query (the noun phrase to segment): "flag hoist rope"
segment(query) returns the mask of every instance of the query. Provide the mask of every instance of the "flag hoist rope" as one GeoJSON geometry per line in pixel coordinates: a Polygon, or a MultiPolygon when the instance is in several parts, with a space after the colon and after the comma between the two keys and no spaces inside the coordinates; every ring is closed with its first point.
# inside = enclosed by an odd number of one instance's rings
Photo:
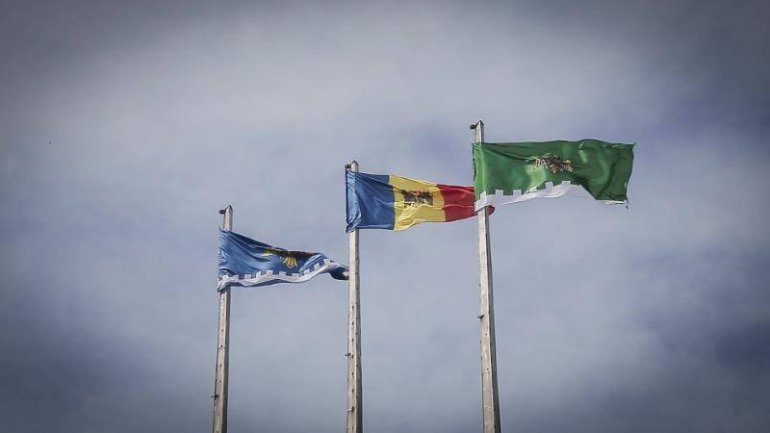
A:
{"type": "MultiPolygon", "coordinates": [[[[361,349],[360,323],[361,319],[359,293],[359,230],[355,229],[349,233],[349,300],[348,319],[347,370],[347,410],[346,433],[363,433],[363,427],[361,349]]],[[[358,164],[355,160],[346,166],[346,170],[358,172],[358,164]]]]}
{"type": "MultiPolygon", "coordinates": [[[[482,396],[482,411],[483,433],[501,433],[499,409],[494,318],[492,271],[489,226],[489,207],[486,206],[477,212],[478,220],[479,259],[480,271],[480,313],[478,317],[480,322],[481,366],[482,396]]],[[[470,127],[474,132],[474,141],[480,143],[484,141],[484,123],[480,120],[470,127]]]]}
{"type": "MultiPolygon", "coordinates": [[[[219,292],[218,334],[214,392],[213,399],[214,410],[213,411],[213,433],[227,433],[228,385],[229,355],[229,335],[231,290],[229,286],[219,292]]],[[[231,232],[233,209],[229,204],[225,209],[219,210],[223,217],[223,230],[231,232]]]]}

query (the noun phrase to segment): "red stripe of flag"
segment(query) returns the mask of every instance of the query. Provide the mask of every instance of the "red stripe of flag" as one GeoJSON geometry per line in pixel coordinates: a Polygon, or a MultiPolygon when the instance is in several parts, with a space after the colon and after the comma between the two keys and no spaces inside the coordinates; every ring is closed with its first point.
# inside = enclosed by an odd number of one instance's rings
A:
{"type": "Polygon", "coordinates": [[[437,184],[437,186],[442,193],[444,202],[443,209],[445,213],[445,221],[453,221],[468,218],[475,215],[475,202],[474,187],[468,187],[437,184]]]}

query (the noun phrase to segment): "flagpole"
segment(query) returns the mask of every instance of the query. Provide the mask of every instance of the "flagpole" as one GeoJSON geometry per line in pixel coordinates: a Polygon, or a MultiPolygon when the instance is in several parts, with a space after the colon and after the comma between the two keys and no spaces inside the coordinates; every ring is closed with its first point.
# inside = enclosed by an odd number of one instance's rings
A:
{"type": "MultiPolygon", "coordinates": [[[[477,212],[478,222],[479,257],[480,271],[480,313],[478,317],[480,321],[482,398],[482,411],[483,433],[501,433],[499,406],[494,320],[492,271],[489,226],[489,207],[486,206],[477,212]]],[[[469,127],[474,131],[474,141],[479,143],[484,141],[484,123],[480,120],[469,127]]]]}
{"type": "MultiPolygon", "coordinates": [[[[219,293],[218,326],[218,336],[214,390],[213,433],[227,433],[228,384],[229,356],[229,339],[230,307],[231,295],[230,286],[218,292],[219,293]]],[[[232,223],[233,209],[231,205],[219,211],[223,216],[223,230],[228,231],[232,230],[232,223]]]]}
{"type": "MultiPolygon", "coordinates": [[[[361,354],[359,280],[359,237],[358,228],[349,233],[349,299],[348,322],[347,367],[347,412],[346,433],[363,433],[362,381],[361,354]]],[[[358,164],[355,160],[346,166],[346,170],[358,172],[358,164]]]]}

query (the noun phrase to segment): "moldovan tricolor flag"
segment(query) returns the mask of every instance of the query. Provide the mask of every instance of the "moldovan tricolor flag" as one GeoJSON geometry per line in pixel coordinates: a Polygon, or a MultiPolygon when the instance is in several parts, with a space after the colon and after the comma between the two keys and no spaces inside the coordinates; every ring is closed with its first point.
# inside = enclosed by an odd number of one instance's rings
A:
{"type": "Polygon", "coordinates": [[[473,187],[445,185],[393,175],[379,175],[347,170],[346,174],[347,194],[347,232],[357,229],[376,229],[403,230],[421,222],[447,222],[475,216],[473,187]]]}
{"type": "Polygon", "coordinates": [[[539,197],[558,197],[570,192],[588,193],[592,198],[609,203],[622,203],[627,201],[627,189],[633,163],[633,144],[612,143],[590,139],[578,141],[561,141],[506,143],[473,143],[474,169],[474,181],[476,196],[476,209],[504,204],[520,202],[539,197]]]}

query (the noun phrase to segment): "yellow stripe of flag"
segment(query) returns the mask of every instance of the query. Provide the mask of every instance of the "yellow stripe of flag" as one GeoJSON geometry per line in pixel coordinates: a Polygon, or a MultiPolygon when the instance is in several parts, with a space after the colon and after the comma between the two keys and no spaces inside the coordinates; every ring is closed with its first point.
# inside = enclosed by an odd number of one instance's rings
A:
{"type": "Polygon", "coordinates": [[[443,209],[444,199],[440,189],[433,183],[411,179],[399,176],[389,175],[389,182],[394,190],[394,203],[395,215],[394,230],[403,230],[422,222],[442,222],[447,220],[443,209]]]}

